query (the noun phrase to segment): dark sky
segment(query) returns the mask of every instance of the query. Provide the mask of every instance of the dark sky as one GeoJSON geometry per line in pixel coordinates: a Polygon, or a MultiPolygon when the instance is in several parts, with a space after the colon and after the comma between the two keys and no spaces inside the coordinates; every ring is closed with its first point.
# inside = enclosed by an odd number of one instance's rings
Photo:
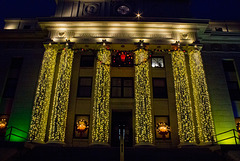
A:
{"type": "MultiPolygon", "coordinates": [[[[46,17],[53,16],[55,12],[56,5],[55,4],[55,0],[0,0],[0,28],[4,27],[3,26],[3,22],[4,18],[27,18],[42,17],[46,17]]],[[[201,18],[219,20],[232,20],[239,21],[240,19],[240,0],[189,0],[190,11],[191,13],[192,18],[201,18]]],[[[167,0],[170,1],[187,1],[185,0],[167,0]]],[[[162,1],[168,1],[166,0],[157,0],[161,2],[162,1]]]]}
{"type": "Polygon", "coordinates": [[[46,17],[53,16],[55,12],[56,4],[55,5],[55,0],[0,0],[0,28],[2,28],[4,21],[5,18],[29,18],[42,17],[46,17]]]}

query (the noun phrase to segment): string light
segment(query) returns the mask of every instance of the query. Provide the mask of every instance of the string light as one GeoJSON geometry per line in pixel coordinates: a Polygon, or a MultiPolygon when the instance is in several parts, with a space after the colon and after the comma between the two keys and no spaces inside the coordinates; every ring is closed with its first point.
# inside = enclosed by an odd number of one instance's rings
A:
{"type": "Polygon", "coordinates": [[[200,142],[211,142],[212,140],[212,135],[213,137],[215,133],[214,131],[214,127],[211,109],[210,101],[207,86],[202,60],[201,53],[199,50],[194,50],[189,53],[189,63],[190,67],[193,90],[195,108],[197,120],[197,125],[199,138],[200,142]]]}
{"type": "Polygon", "coordinates": [[[95,83],[94,99],[93,114],[92,135],[92,142],[95,143],[108,143],[109,137],[109,109],[110,89],[110,70],[111,56],[111,52],[105,48],[101,48],[99,52],[97,54],[98,59],[97,60],[96,74],[95,83]]]}
{"type": "Polygon", "coordinates": [[[57,50],[56,46],[54,47],[49,44],[45,46],[46,49],[44,53],[41,69],[38,81],[38,85],[36,91],[36,92],[33,109],[32,112],[32,118],[30,126],[29,135],[29,140],[34,141],[44,142],[45,138],[47,123],[49,110],[50,100],[52,90],[53,80],[56,62],[57,50]]]}
{"type": "Polygon", "coordinates": [[[139,64],[135,66],[135,90],[136,116],[136,143],[153,143],[153,133],[152,129],[153,129],[152,121],[152,117],[151,96],[150,90],[149,73],[149,65],[148,61],[146,61],[148,58],[148,52],[142,49],[140,49],[135,52],[135,64],[139,64]]]}
{"type": "Polygon", "coordinates": [[[74,52],[66,46],[66,48],[62,51],[60,59],[59,68],[56,85],[54,99],[52,113],[50,125],[49,136],[49,141],[57,141],[64,142],[65,136],[66,122],[67,116],[68,102],[69,98],[70,84],[72,69],[72,64],[73,60],[74,52]]]}
{"type": "Polygon", "coordinates": [[[141,15],[143,14],[138,12],[136,15],[136,16],[139,20],[142,16],[141,15]]]}
{"type": "Polygon", "coordinates": [[[189,84],[186,65],[185,60],[185,56],[183,51],[178,50],[172,52],[172,64],[173,70],[174,82],[176,101],[177,114],[178,124],[178,131],[180,139],[180,143],[186,143],[186,142],[190,143],[194,143],[195,141],[195,130],[193,116],[193,112],[191,102],[189,84]]]}

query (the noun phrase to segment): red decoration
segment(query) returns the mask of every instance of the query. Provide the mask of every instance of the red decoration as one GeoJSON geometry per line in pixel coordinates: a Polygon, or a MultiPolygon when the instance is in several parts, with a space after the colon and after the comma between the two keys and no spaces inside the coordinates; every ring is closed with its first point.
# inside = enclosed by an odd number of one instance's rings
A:
{"type": "Polygon", "coordinates": [[[121,61],[124,62],[125,62],[126,56],[127,55],[122,54],[121,57],[121,61]]]}

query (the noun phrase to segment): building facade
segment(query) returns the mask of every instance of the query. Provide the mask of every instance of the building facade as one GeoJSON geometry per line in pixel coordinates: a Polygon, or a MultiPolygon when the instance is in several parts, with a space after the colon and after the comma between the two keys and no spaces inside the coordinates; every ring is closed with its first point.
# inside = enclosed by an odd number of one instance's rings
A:
{"type": "MultiPolygon", "coordinates": [[[[138,9],[148,4],[143,1],[139,2],[133,1],[66,1],[58,1],[55,17],[31,19],[7,19],[0,37],[1,45],[1,69],[0,88],[1,94],[0,107],[2,130],[2,135],[7,135],[10,141],[31,141],[41,143],[55,143],[66,144],[70,146],[88,146],[92,144],[119,146],[120,133],[125,137],[125,146],[152,145],[159,147],[173,147],[191,144],[197,145],[208,144],[234,135],[232,132],[221,135],[215,135],[239,127],[239,108],[240,93],[239,89],[240,51],[240,34],[239,23],[231,22],[214,22],[210,20],[173,18],[159,18],[155,12],[145,10],[150,17],[146,17],[138,9]]],[[[218,143],[223,144],[235,144],[235,137],[218,143]]],[[[159,5],[156,1],[150,5],[159,5]]]]}

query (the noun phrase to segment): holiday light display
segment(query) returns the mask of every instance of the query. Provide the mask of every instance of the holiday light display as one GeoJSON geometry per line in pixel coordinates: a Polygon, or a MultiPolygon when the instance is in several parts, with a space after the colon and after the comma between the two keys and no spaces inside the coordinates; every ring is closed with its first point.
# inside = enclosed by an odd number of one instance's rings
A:
{"type": "Polygon", "coordinates": [[[46,49],[44,53],[41,69],[38,81],[38,85],[36,91],[36,92],[33,109],[32,112],[32,118],[30,126],[29,135],[29,140],[34,141],[44,142],[45,138],[47,123],[49,110],[51,93],[52,91],[53,80],[56,62],[57,50],[56,46],[54,47],[50,45],[46,45],[45,47],[46,49]]]}
{"type": "Polygon", "coordinates": [[[136,143],[153,143],[152,118],[151,96],[150,90],[149,73],[149,64],[147,60],[148,58],[148,52],[142,49],[140,49],[135,52],[135,94],[136,112],[135,110],[136,116],[136,143]]]}
{"type": "Polygon", "coordinates": [[[97,55],[98,59],[97,58],[96,72],[95,83],[94,100],[93,113],[92,134],[92,142],[95,143],[108,143],[109,137],[109,108],[110,88],[110,68],[111,56],[111,52],[104,48],[101,48],[98,53],[97,55]]]}
{"type": "Polygon", "coordinates": [[[210,142],[212,141],[212,137],[214,134],[214,127],[211,109],[210,101],[207,86],[202,60],[201,53],[199,50],[195,49],[189,53],[189,63],[190,67],[191,75],[193,90],[194,102],[197,120],[197,126],[199,138],[200,142],[210,142]]]}
{"type": "Polygon", "coordinates": [[[0,122],[0,130],[1,130],[7,127],[7,120],[5,119],[1,119],[0,122]]]}
{"type": "Polygon", "coordinates": [[[191,101],[189,84],[186,65],[184,52],[183,51],[177,50],[178,51],[174,51],[171,53],[172,57],[172,63],[174,79],[174,83],[176,100],[177,115],[178,123],[178,131],[180,139],[180,143],[194,143],[195,141],[195,129],[193,117],[193,113],[191,101]]]}
{"type": "Polygon", "coordinates": [[[53,106],[51,118],[49,134],[49,141],[53,141],[64,142],[65,136],[66,123],[68,106],[69,94],[70,88],[70,84],[72,69],[72,65],[74,53],[71,49],[67,48],[65,48],[62,52],[61,54],[58,73],[56,86],[55,90],[53,106]]]}

